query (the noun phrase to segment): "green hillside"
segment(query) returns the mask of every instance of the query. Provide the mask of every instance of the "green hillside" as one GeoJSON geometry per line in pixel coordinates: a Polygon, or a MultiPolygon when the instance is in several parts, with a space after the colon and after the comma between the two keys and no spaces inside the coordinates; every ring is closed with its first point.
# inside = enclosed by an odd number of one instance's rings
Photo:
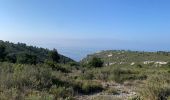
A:
{"type": "MultiPolygon", "coordinates": [[[[27,54],[36,56],[38,64],[39,63],[43,63],[47,58],[48,60],[48,55],[51,50],[37,47],[35,46],[29,46],[23,43],[19,43],[15,44],[10,42],[5,42],[1,40],[0,43],[0,45],[5,47],[5,52],[7,57],[9,57],[13,59],[17,57],[18,56],[23,56],[23,54],[27,54]]],[[[59,56],[60,56],[59,62],[62,63],[72,62],[75,60],[71,60],[73,59],[67,57],[60,54],[59,56]]]]}
{"type": "Polygon", "coordinates": [[[31,46],[21,43],[16,44],[8,42],[0,41],[0,46],[0,100],[170,100],[170,78],[169,80],[170,72],[170,53],[161,51],[157,52],[142,52],[136,51],[114,50],[103,51],[93,54],[89,55],[80,62],[75,62],[71,59],[60,54],[58,54],[57,50],[50,50],[31,46]]]}
{"type": "Polygon", "coordinates": [[[80,62],[85,63],[86,63],[91,59],[94,57],[98,57],[102,59],[104,61],[105,65],[112,64],[110,65],[127,64],[138,63],[142,64],[151,63],[162,63],[160,62],[168,63],[170,60],[170,52],[161,51],[155,52],[150,52],[134,51],[118,50],[110,50],[106,51],[103,51],[89,55],[80,62]]]}

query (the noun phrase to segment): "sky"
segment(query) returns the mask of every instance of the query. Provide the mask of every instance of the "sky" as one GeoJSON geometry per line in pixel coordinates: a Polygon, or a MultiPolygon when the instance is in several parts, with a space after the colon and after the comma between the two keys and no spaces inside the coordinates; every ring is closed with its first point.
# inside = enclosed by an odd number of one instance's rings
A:
{"type": "Polygon", "coordinates": [[[76,60],[79,60],[86,56],[87,54],[96,52],[101,50],[122,49],[129,50],[152,51],[157,51],[161,50],[170,51],[170,43],[169,39],[170,35],[170,0],[0,0],[0,40],[15,42],[23,42],[28,44],[51,49],[54,48],[58,49],[59,52],[76,60]]]}

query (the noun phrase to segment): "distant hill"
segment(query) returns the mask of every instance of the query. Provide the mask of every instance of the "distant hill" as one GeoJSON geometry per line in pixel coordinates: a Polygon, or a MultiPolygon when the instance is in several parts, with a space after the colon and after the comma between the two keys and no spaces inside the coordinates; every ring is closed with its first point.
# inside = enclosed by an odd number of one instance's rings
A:
{"type": "Polygon", "coordinates": [[[105,65],[113,65],[120,64],[118,65],[123,64],[132,64],[132,65],[137,63],[144,64],[149,64],[153,63],[162,64],[167,64],[170,60],[170,52],[161,51],[153,52],[147,52],[137,51],[115,50],[106,50],[108,51],[103,51],[88,55],[88,56],[81,61],[83,63],[88,63],[89,60],[94,57],[98,57],[102,59],[104,61],[105,65]]]}
{"type": "MultiPolygon", "coordinates": [[[[34,46],[29,46],[24,43],[19,43],[15,44],[7,41],[4,41],[0,40],[0,45],[4,45],[5,46],[5,50],[8,55],[16,55],[16,56],[23,53],[27,53],[37,56],[37,59],[39,63],[44,62],[48,57],[48,53],[51,51],[48,49],[41,48],[34,46]]],[[[59,62],[62,63],[72,62],[75,61],[70,58],[65,56],[64,56],[60,54],[60,58],[59,62]]]]}

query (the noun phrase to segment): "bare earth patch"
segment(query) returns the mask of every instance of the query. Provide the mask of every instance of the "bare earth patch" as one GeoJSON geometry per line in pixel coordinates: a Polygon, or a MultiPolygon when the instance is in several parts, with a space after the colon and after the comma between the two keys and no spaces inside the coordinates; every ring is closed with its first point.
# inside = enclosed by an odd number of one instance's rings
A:
{"type": "Polygon", "coordinates": [[[113,93],[109,93],[105,91],[100,92],[95,94],[89,95],[85,95],[77,96],[76,99],[79,100],[128,100],[128,98],[135,96],[136,96],[136,92],[133,91],[135,90],[131,85],[125,84],[120,84],[113,82],[101,82],[104,88],[108,89],[112,89],[116,90],[116,94],[115,92],[113,93]]]}

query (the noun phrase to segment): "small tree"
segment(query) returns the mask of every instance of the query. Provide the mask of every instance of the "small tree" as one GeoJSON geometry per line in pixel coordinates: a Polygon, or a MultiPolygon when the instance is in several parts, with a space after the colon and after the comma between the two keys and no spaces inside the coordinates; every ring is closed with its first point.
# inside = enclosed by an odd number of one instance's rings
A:
{"type": "Polygon", "coordinates": [[[137,64],[138,69],[139,68],[140,68],[144,67],[140,64],[137,64]]]}
{"type": "Polygon", "coordinates": [[[5,50],[5,46],[4,45],[0,45],[0,61],[4,61],[6,55],[5,50]]]}
{"type": "Polygon", "coordinates": [[[34,64],[34,66],[37,62],[37,56],[30,54],[26,53],[22,53],[18,55],[17,56],[17,63],[26,64],[34,64]]]}
{"type": "Polygon", "coordinates": [[[5,59],[7,62],[16,63],[17,59],[15,54],[7,54],[5,58],[5,59]]]}
{"type": "Polygon", "coordinates": [[[94,59],[93,57],[89,63],[90,66],[97,67],[102,67],[103,65],[103,60],[102,62],[101,58],[94,57],[94,59]]]}
{"type": "Polygon", "coordinates": [[[50,51],[48,55],[50,60],[52,60],[54,62],[59,62],[60,58],[60,56],[57,51],[56,49],[52,49],[54,50],[50,51]]]}

